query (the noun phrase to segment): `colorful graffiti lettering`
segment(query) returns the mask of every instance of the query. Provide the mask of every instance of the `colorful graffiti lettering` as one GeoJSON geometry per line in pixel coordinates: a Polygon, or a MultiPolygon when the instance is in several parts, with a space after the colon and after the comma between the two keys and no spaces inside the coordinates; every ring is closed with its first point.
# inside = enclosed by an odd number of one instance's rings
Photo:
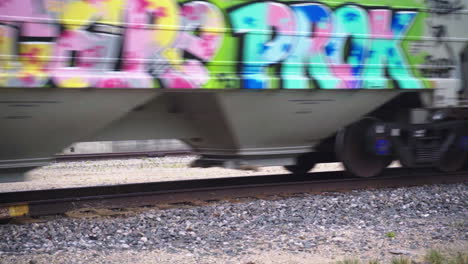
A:
{"type": "MultiPolygon", "coordinates": [[[[347,4],[341,0],[330,3],[279,1],[250,1],[244,4],[228,3],[219,0],[182,2],[177,0],[8,0],[0,2],[0,87],[127,88],[232,88],[265,89],[269,88],[302,89],[318,88],[325,89],[376,89],[391,88],[414,89],[430,87],[426,79],[428,70],[422,68],[433,61],[424,60],[431,54],[423,50],[410,59],[406,45],[424,37],[424,17],[418,9],[425,6],[412,0],[413,4],[393,9],[387,6],[376,7],[374,1],[365,0],[357,4],[347,4]],[[413,36],[408,34],[414,28],[413,36]]],[[[453,78],[449,73],[438,78],[453,78]]]]}
{"type": "Polygon", "coordinates": [[[22,0],[0,1],[0,48],[2,59],[0,81],[1,86],[14,87],[41,87],[51,82],[58,87],[77,88],[91,87],[104,88],[146,88],[155,86],[155,80],[160,80],[167,88],[194,88],[202,86],[210,77],[203,63],[213,58],[221,43],[224,35],[215,30],[225,26],[222,14],[217,7],[207,2],[193,1],[180,6],[173,0],[100,0],[89,1],[30,0],[29,5],[22,0]],[[17,54],[13,48],[18,42],[21,52],[17,54]],[[193,59],[184,59],[183,52],[191,54],[193,59]],[[193,35],[196,30],[200,31],[200,35],[193,35]],[[60,26],[51,22],[59,22],[60,26]],[[154,67],[155,63],[162,67],[154,67]]]}
{"type": "Polygon", "coordinates": [[[230,13],[234,32],[242,36],[244,44],[241,52],[243,88],[264,88],[269,86],[265,70],[266,66],[281,62],[281,77],[284,88],[310,88],[307,73],[317,82],[320,88],[387,88],[389,80],[385,75],[383,68],[387,68],[391,76],[401,88],[422,88],[422,84],[411,72],[401,50],[401,40],[416,16],[416,12],[408,11],[397,11],[392,16],[392,11],[383,9],[366,10],[356,5],[344,5],[333,11],[321,4],[296,4],[289,7],[283,4],[272,2],[265,2],[246,5],[230,13]],[[272,40],[273,28],[276,32],[276,37],[272,40]]]}

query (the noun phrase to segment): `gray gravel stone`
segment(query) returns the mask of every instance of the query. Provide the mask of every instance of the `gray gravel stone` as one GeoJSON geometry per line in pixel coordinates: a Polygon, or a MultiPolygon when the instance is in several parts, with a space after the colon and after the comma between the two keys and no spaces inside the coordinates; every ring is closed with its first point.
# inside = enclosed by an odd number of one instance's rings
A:
{"type": "Polygon", "coordinates": [[[21,255],[25,252],[55,254],[63,251],[86,250],[144,250],[148,249],[163,250],[170,253],[185,251],[196,256],[216,256],[220,254],[231,256],[248,253],[251,248],[278,249],[294,252],[320,252],[331,255],[327,248],[337,248],[345,252],[360,252],[372,249],[383,249],[384,254],[407,254],[402,253],[439,243],[450,241],[467,241],[468,237],[467,219],[468,184],[453,184],[393,189],[357,191],[346,193],[328,193],[320,195],[307,194],[301,197],[294,197],[275,200],[250,200],[240,203],[221,202],[206,206],[160,210],[154,209],[129,216],[79,219],[59,217],[44,222],[19,225],[0,225],[0,253],[6,255],[21,255]],[[395,238],[387,237],[387,232],[395,232],[395,238]]]}

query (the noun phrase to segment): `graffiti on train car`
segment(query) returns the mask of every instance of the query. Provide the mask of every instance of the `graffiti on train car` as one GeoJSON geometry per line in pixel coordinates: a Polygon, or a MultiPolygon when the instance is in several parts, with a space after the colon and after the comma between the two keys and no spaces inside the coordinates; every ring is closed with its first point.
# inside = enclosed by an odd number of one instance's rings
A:
{"type": "Polygon", "coordinates": [[[283,88],[309,88],[309,79],[307,73],[318,82],[320,88],[381,88],[388,87],[384,69],[388,68],[390,76],[403,88],[421,88],[421,82],[413,76],[401,50],[400,41],[412,23],[417,13],[413,11],[398,11],[392,14],[392,10],[380,9],[367,10],[355,5],[342,6],[333,11],[324,5],[315,3],[288,6],[279,3],[265,2],[246,5],[230,13],[234,32],[246,35],[243,40],[242,59],[243,84],[245,88],[267,87],[269,79],[265,72],[265,66],[283,61],[281,68],[283,88]]]}
{"type": "MultiPolygon", "coordinates": [[[[364,0],[369,6],[354,4],[329,5],[316,2],[295,2],[249,1],[242,3],[218,0],[182,2],[175,0],[0,0],[0,87],[53,87],[76,88],[90,87],[105,88],[150,88],[154,87],[177,88],[280,88],[291,89],[320,88],[324,89],[383,88],[393,87],[419,89],[425,87],[421,72],[409,59],[402,43],[417,20],[418,10],[410,7],[395,9],[371,6],[374,1],[364,0]]],[[[409,36],[419,39],[423,33],[419,31],[419,36],[409,36]]],[[[450,78],[450,73],[441,76],[450,78]]]]}
{"type": "Polygon", "coordinates": [[[223,34],[212,29],[224,28],[224,19],[219,9],[210,3],[198,1],[187,3],[181,7],[174,0],[96,0],[80,1],[36,0],[25,5],[23,0],[9,0],[0,2],[0,8],[5,12],[0,19],[3,23],[1,34],[2,38],[2,53],[8,56],[1,67],[8,70],[3,82],[2,86],[43,86],[51,82],[60,87],[153,87],[154,78],[161,79],[166,87],[176,87],[193,88],[201,86],[208,78],[208,74],[202,62],[212,59],[222,40],[223,34]],[[19,65],[15,59],[15,41],[19,41],[19,65]],[[184,60],[183,52],[188,52],[196,58],[184,60]],[[199,28],[200,32],[198,36],[192,32],[199,28]],[[18,30],[20,30],[20,37],[15,39],[18,30]],[[18,19],[27,21],[18,24],[18,19]]]}

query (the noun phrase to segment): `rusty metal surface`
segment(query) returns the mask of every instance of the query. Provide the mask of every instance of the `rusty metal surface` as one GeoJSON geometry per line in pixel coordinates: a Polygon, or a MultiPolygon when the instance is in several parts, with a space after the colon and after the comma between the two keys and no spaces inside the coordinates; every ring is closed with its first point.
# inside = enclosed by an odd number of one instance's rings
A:
{"type": "Polygon", "coordinates": [[[282,195],[289,195],[301,193],[316,193],[336,191],[346,191],[362,189],[377,188],[403,187],[430,184],[439,184],[460,183],[468,181],[468,172],[446,173],[440,173],[429,170],[388,169],[382,176],[371,178],[355,178],[348,176],[342,171],[311,173],[303,175],[273,175],[227,178],[165,182],[160,182],[106,186],[16,192],[0,194],[0,218],[8,218],[25,215],[32,216],[38,216],[64,213],[70,211],[85,208],[122,208],[148,206],[154,206],[159,204],[192,202],[263,196],[282,195]],[[11,212],[16,212],[13,216],[11,212]]]}

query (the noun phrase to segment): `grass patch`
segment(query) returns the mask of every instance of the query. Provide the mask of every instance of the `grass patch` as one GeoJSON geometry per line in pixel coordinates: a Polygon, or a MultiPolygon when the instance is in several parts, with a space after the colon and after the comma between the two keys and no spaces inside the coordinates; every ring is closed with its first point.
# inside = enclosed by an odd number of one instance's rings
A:
{"type": "Polygon", "coordinates": [[[425,260],[431,264],[443,264],[445,261],[445,257],[439,252],[435,250],[431,250],[426,254],[425,259],[425,260]]]}
{"type": "Polygon", "coordinates": [[[338,261],[337,264],[360,264],[360,261],[356,259],[346,259],[342,261],[338,261]]]}
{"type": "Polygon", "coordinates": [[[399,258],[394,258],[391,260],[391,264],[412,264],[412,262],[409,258],[403,257],[397,257],[399,258]]]}
{"type": "MultiPolygon", "coordinates": [[[[439,251],[435,250],[429,250],[424,257],[424,260],[415,260],[408,257],[397,257],[392,259],[389,263],[392,264],[468,264],[468,253],[460,252],[456,253],[452,253],[449,255],[444,254],[439,251]]],[[[362,262],[357,259],[344,259],[344,260],[336,262],[336,264],[380,264],[382,263],[376,260],[372,260],[368,262],[362,262]]]]}
{"type": "Polygon", "coordinates": [[[391,238],[395,238],[396,236],[395,232],[391,231],[393,232],[387,232],[385,235],[386,237],[391,238]]]}
{"type": "Polygon", "coordinates": [[[456,256],[452,259],[449,261],[449,264],[468,264],[468,254],[466,253],[457,253],[457,256],[456,256]]]}
{"type": "Polygon", "coordinates": [[[426,255],[424,259],[428,264],[468,264],[468,253],[463,253],[459,252],[457,253],[453,256],[447,256],[443,254],[439,251],[432,249],[426,255]]]}

